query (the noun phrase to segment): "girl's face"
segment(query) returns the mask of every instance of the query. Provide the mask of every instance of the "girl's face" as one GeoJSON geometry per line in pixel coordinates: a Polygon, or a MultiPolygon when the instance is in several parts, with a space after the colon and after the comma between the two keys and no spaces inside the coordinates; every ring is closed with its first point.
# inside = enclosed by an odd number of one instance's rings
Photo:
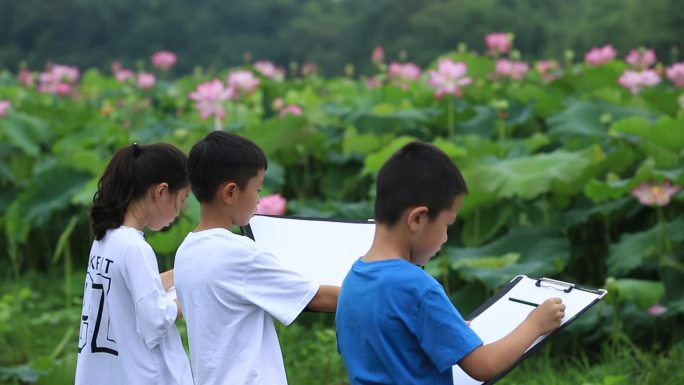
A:
{"type": "Polygon", "coordinates": [[[158,196],[159,199],[155,201],[154,211],[150,214],[150,220],[148,226],[152,231],[157,231],[169,226],[177,218],[185,204],[191,190],[190,186],[184,187],[174,192],[170,191],[166,183],[158,185],[155,192],[158,196]]]}

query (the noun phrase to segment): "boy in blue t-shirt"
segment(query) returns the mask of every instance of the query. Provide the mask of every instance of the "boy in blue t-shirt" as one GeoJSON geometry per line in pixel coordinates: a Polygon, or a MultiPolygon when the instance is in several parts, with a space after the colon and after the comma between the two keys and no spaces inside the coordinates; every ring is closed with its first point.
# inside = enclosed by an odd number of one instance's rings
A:
{"type": "Polygon", "coordinates": [[[343,283],[338,302],[336,318],[338,348],[344,360],[350,384],[452,384],[452,366],[457,364],[470,376],[481,381],[489,380],[514,363],[538,337],[558,327],[564,315],[565,305],[557,298],[547,300],[534,310],[520,326],[499,341],[485,345],[467,324],[448,298],[443,288],[436,280],[421,269],[447,240],[447,228],[455,221],[463,195],[467,193],[467,186],[460,172],[448,156],[435,146],[420,142],[411,142],[398,151],[382,166],[377,178],[375,212],[376,229],[373,243],[367,254],[355,262],[343,283]]]}

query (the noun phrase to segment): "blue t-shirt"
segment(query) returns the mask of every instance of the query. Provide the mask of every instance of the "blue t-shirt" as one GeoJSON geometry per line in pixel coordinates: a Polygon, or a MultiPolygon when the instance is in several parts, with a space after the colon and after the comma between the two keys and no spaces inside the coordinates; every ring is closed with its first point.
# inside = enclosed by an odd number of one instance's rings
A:
{"type": "Polygon", "coordinates": [[[482,341],[465,322],[448,298],[443,288],[435,279],[418,267],[402,259],[365,262],[359,259],[354,264],[343,282],[337,308],[336,321],[338,349],[344,360],[350,383],[362,385],[377,384],[453,384],[451,367],[480,345],[482,341]]]}

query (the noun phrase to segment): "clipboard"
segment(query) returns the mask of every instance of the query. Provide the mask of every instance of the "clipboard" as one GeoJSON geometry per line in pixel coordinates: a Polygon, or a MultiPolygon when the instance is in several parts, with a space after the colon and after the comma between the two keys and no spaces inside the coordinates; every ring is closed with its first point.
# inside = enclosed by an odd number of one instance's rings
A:
{"type": "Polygon", "coordinates": [[[604,297],[608,292],[603,289],[593,289],[581,287],[571,283],[548,278],[531,278],[525,275],[518,275],[466,318],[471,321],[470,326],[486,344],[499,340],[509,333],[519,325],[535,307],[549,298],[560,297],[566,306],[565,316],[561,321],[561,326],[550,333],[537,339],[516,362],[493,379],[485,382],[476,380],[467,375],[458,365],[454,365],[452,369],[454,385],[489,385],[496,382],[538,349],[551,337],[560,332],[571,323],[604,297]],[[500,322],[505,319],[505,323],[500,322]]]}
{"type": "Polygon", "coordinates": [[[361,257],[369,250],[373,240],[376,224],[371,220],[345,220],[299,217],[289,217],[262,215],[252,216],[248,225],[240,228],[242,234],[254,240],[261,249],[275,255],[288,267],[320,285],[329,285],[340,286],[354,262],[361,257]]]}
{"type": "MultiPolygon", "coordinates": [[[[254,215],[248,225],[240,228],[242,234],[254,240],[260,248],[277,256],[285,264],[295,271],[320,284],[341,286],[343,280],[354,262],[369,250],[374,237],[375,223],[371,220],[360,221],[299,217],[289,217],[262,215],[254,215]]],[[[548,298],[560,297],[566,305],[565,315],[559,328],[548,334],[538,338],[516,362],[493,379],[486,382],[477,381],[469,376],[456,364],[452,369],[454,385],[489,385],[496,382],[543,345],[548,339],[562,330],[605,296],[608,292],[603,289],[596,290],[549,278],[531,278],[525,275],[518,275],[464,319],[471,320],[471,327],[478,334],[485,344],[493,342],[505,336],[518,326],[536,306],[548,298]]]]}

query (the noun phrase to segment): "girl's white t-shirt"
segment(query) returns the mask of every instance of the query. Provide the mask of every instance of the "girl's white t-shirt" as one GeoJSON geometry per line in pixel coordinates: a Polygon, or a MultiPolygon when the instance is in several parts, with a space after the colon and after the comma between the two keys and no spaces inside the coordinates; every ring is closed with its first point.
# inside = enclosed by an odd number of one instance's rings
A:
{"type": "Polygon", "coordinates": [[[80,328],[75,385],[169,384],[192,385],[192,377],[188,360],[181,342],[180,335],[176,327],[177,305],[166,293],[162,286],[156,257],[151,247],[145,240],[142,232],[132,228],[122,227],[108,231],[102,240],[93,242],[87,268],[80,328]]]}
{"type": "Polygon", "coordinates": [[[175,286],[187,326],[191,360],[195,383],[199,385],[240,384],[282,385],[287,383],[282,355],[273,320],[275,318],[284,325],[289,325],[309,303],[318,290],[318,285],[289,269],[274,255],[261,251],[251,239],[218,228],[188,234],[176,253],[174,270],[175,286]]]}

